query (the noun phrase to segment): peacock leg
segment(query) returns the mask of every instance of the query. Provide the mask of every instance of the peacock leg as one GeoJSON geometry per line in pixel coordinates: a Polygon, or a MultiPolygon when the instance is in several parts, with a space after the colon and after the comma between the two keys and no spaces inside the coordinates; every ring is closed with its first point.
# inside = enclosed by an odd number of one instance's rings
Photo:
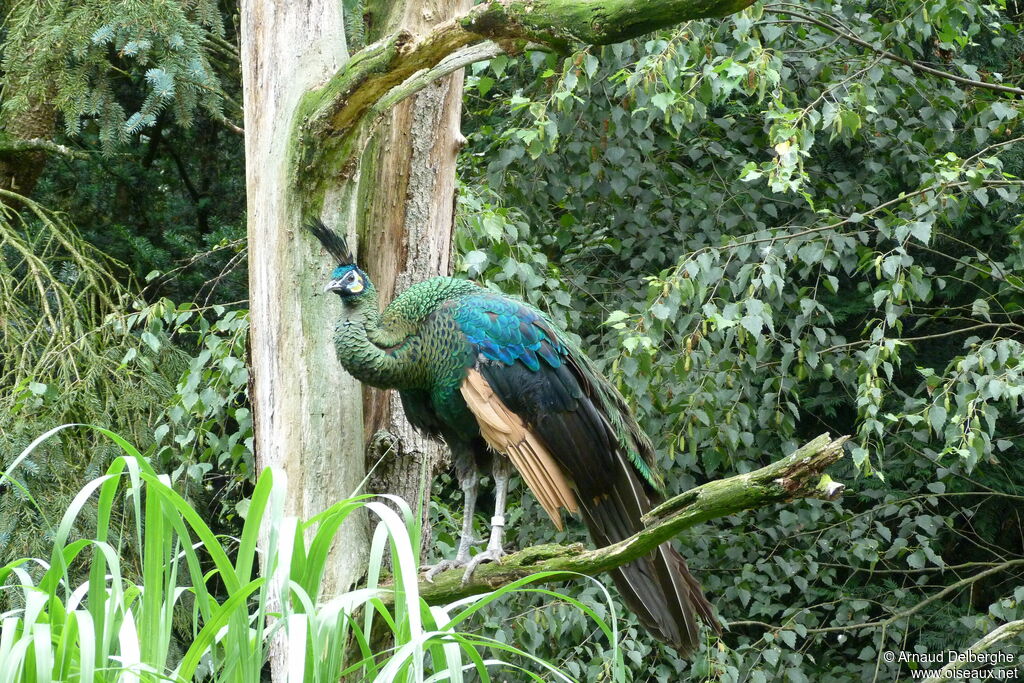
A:
{"type": "Polygon", "coordinates": [[[503,541],[505,522],[505,510],[507,494],[511,471],[511,464],[508,458],[501,455],[495,455],[491,474],[495,484],[495,504],[494,515],[491,520],[491,532],[487,548],[473,557],[468,563],[462,581],[463,585],[467,584],[471,579],[476,569],[481,563],[489,561],[497,561],[505,555],[503,541]]]}
{"type": "Polygon", "coordinates": [[[476,542],[473,532],[473,523],[479,486],[479,474],[475,467],[468,470],[460,480],[460,484],[464,494],[464,512],[462,529],[455,559],[441,561],[429,568],[424,578],[427,582],[432,582],[435,576],[441,572],[465,566],[470,562],[469,550],[471,545],[476,542]]]}

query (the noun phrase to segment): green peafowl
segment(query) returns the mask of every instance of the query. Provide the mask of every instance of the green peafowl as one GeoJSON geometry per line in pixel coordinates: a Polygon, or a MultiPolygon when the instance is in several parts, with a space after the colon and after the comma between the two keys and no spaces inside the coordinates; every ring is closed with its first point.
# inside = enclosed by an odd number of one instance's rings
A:
{"type": "MultiPolygon", "coordinates": [[[[661,483],[653,468],[654,450],[621,396],[582,353],[540,311],[520,301],[488,291],[466,280],[438,276],[407,288],[381,313],[376,290],[367,275],[356,265],[343,239],[318,221],[307,227],[339,263],[325,289],[340,295],[344,310],[335,332],[336,351],[342,366],[358,380],[376,387],[398,389],[407,418],[416,427],[443,439],[451,449],[456,475],[464,494],[464,518],[456,557],[432,567],[427,579],[448,568],[465,567],[465,581],[480,563],[502,557],[505,502],[513,465],[558,529],[562,528],[561,508],[580,514],[596,545],[602,547],[627,538],[642,529],[641,516],[660,500],[661,483]],[[479,473],[490,466],[495,488],[495,507],[487,549],[470,558],[479,473]]],[[[697,648],[699,636],[695,614],[717,629],[711,606],[680,555],[667,542],[650,555],[618,568],[612,575],[622,597],[647,630],[685,655],[697,648]]]]}

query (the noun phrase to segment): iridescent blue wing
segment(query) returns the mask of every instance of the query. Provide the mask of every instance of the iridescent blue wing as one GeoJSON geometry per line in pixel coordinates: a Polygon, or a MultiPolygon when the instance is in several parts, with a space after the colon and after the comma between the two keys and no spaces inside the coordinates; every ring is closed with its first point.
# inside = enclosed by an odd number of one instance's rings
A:
{"type": "Polygon", "coordinates": [[[497,396],[529,425],[548,446],[555,459],[583,490],[599,491],[604,484],[598,479],[591,486],[585,484],[595,476],[595,469],[606,468],[620,457],[631,463],[644,483],[653,490],[661,490],[661,482],[653,470],[653,448],[632,417],[622,397],[597,371],[589,360],[540,312],[524,303],[498,295],[483,293],[463,298],[455,312],[456,321],[474,350],[477,367],[497,396]]]}

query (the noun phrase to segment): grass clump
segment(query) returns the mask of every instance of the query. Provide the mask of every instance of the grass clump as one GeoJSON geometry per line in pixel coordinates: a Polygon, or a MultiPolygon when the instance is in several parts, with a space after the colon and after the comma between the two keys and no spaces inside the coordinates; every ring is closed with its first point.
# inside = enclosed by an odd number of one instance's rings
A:
{"type": "MultiPolygon", "coordinates": [[[[0,591],[18,592],[17,606],[0,615],[0,682],[198,680],[256,682],[265,676],[272,649],[280,655],[290,681],[437,681],[490,680],[494,671],[515,669],[519,679],[571,681],[558,668],[510,645],[482,635],[458,630],[490,603],[518,590],[540,591],[577,605],[569,596],[527,586],[551,574],[536,575],[491,593],[443,606],[427,606],[418,595],[418,518],[401,499],[362,495],[342,500],[307,522],[284,514],[285,488],[267,469],[256,484],[240,538],[225,538],[214,534],[193,506],[123,438],[104,428],[90,427],[123,450],[102,475],[90,480],[78,493],[55,528],[40,530],[54,538],[49,559],[22,558],[0,567],[0,591]],[[319,592],[336,532],[352,514],[364,509],[378,520],[371,547],[367,586],[323,601],[319,592]],[[140,584],[126,579],[117,545],[125,540],[110,538],[111,519],[128,519],[132,540],[141,550],[140,584]],[[91,507],[96,527],[92,537],[70,540],[80,514],[91,507]],[[175,612],[191,612],[189,632],[183,638],[175,626],[175,612]],[[72,586],[70,569],[84,562],[89,580],[72,586]],[[393,575],[386,589],[380,582],[386,552],[390,556],[393,575]],[[512,655],[544,674],[509,664],[501,656],[512,655]],[[390,609],[380,600],[387,590],[395,593],[390,609]]],[[[0,476],[0,485],[16,487],[31,505],[32,493],[10,474],[45,440],[74,425],[62,425],[38,437],[0,476]]],[[[582,606],[614,644],[617,640],[614,618],[610,625],[582,606]]],[[[613,678],[624,679],[621,657],[616,657],[613,678]]]]}

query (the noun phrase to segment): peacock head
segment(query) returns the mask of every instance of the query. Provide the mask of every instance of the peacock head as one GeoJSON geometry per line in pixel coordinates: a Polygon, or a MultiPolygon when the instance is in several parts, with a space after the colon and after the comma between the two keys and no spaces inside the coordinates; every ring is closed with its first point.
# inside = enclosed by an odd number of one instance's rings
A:
{"type": "Polygon", "coordinates": [[[355,260],[345,238],[331,230],[318,219],[315,218],[305,223],[306,228],[326,249],[339,263],[331,275],[331,279],[323,290],[337,293],[345,303],[355,303],[361,301],[376,301],[373,286],[366,274],[355,264],[355,260]]]}
{"type": "Polygon", "coordinates": [[[336,292],[344,300],[364,294],[372,286],[364,273],[355,264],[344,264],[337,267],[331,275],[331,279],[325,287],[324,291],[336,292]]]}

